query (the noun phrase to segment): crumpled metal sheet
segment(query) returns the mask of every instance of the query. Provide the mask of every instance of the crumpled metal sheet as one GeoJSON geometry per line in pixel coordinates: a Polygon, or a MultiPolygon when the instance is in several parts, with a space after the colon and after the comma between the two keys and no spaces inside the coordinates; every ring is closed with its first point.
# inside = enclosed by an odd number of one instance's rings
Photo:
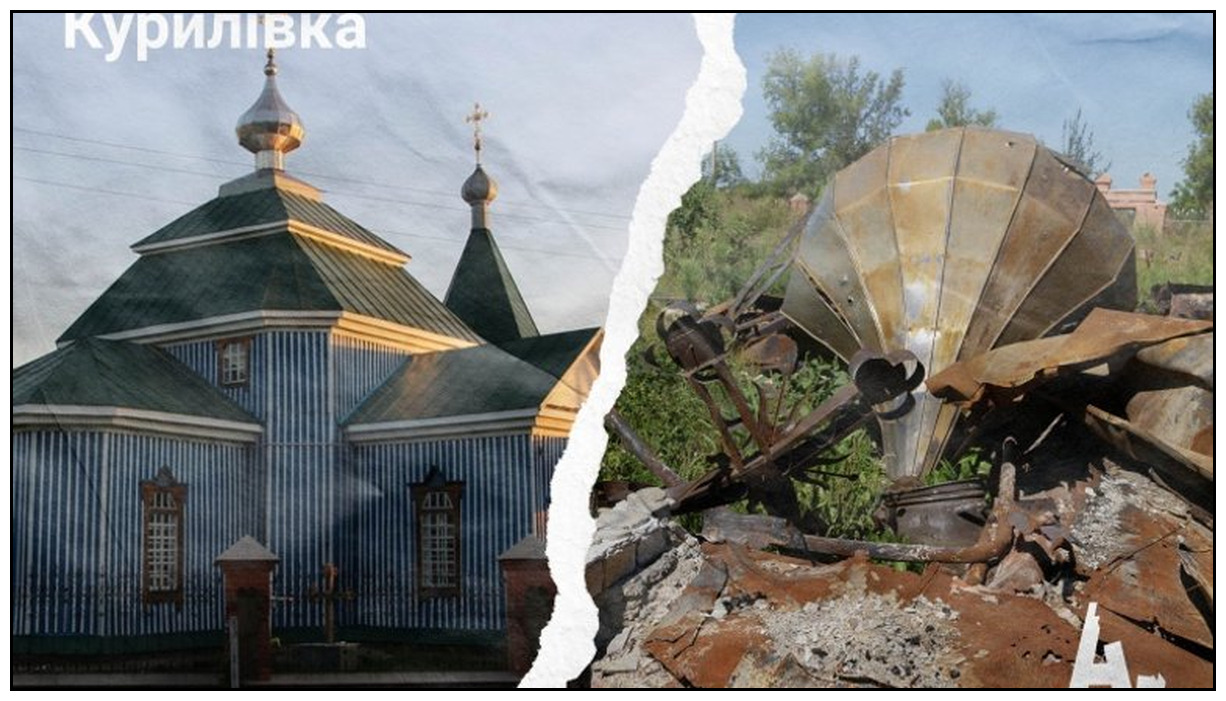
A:
{"type": "MultiPolygon", "coordinates": [[[[1136,297],[1132,239],[1092,184],[1027,135],[969,127],[894,138],[836,175],[810,220],[800,243],[782,312],[845,359],[860,346],[880,351],[909,349],[931,373],[1005,343],[1039,337],[1084,316],[1093,305],[1133,308],[1136,297]]],[[[957,410],[920,391],[916,410],[899,421],[882,421],[883,446],[888,474],[895,479],[922,474],[935,466],[958,417],[957,410]]]]}
{"type": "Polygon", "coordinates": [[[1097,308],[1072,333],[1003,346],[957,363],[928,378],[926,385],[932,394],[948,401],[972,404],[980,399],[987,388],[1015,390],[1061,372],[1085,369],[1120,355],[1177,338],[1204,333],[1213,327],[1212,322],[1177,319],[1097,308]]]}
{"type": "Polygon", "coordinates": [[[1212,582],[1213,542],[1209,532],[1187,519],[1149,512],[1140,507],[1130,506],[1119,512],[1117,527],[1130,552],[1092,571],[1083,593],[1084,600],[1098,602],[1100,610],[1109,610],[1145,626],[1154,626],[1167,634],[1187,640],[1212,650],[1214,646],[1214,635],[1204,617],[1189,597],[1187,587],[1181,579],[1181,549],[1188,553],[1212,582]]]}
{"type": "Polygon", "coordinates": [[[1178,338],[1140,350],[1136,356],[1137,360],[1147,365],[1169,372],[1182,374],[1194,379],[1211,391],[1214,389],[1214,333],[1208,333],[1178,338]]]}
{"type": "Polygon", "coordinates": [[[1143,463],[1163,465],[1178,464],[1210,482],[1214,477],[1214,461],[1211,456],[1185,449],[1171,444],[1163,438],[1134,423],[1116,416],[1094,406],[1087,406],[1084,416],[1085,423],[1101,438],[1126,455],[1143,463]]]}

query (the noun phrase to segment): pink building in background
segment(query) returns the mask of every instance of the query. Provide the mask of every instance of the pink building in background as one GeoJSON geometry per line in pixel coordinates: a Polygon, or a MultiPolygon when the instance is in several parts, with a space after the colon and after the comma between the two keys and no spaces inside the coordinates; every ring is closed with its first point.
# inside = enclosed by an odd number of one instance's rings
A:
{"type": "Polygon", "coordinates": [[[1096,185],[1114,211],[1133,211],[1135,224],[1149,225],[1161,232],[1163,228],[1167,204],[1159,201],[1156,188],[1157,179],[1148,172],[1141,176],[1139,189],[1110,189],[1113,181],[1109,174],[1104,173],[1094,180],[1096,185]]]}

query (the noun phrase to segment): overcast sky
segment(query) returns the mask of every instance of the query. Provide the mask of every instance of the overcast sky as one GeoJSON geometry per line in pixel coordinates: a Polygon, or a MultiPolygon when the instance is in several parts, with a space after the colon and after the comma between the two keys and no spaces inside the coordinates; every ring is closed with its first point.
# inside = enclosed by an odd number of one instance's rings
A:
{"type": "MultiPolygon", "coordinates": [[[[366,15],[367,49],[285,49],[278,55],[280,91],[307,126],[303,147],[287,156],[287,171],[325,190],[325,201],[413,256],[407,269],[441,298],[468,234],[470,212],[457,193],[473,168],[472,135],[463,118],[478,100],[492,115],[485,125],[483,161],[501,187],[492,211],[495,236],[543,332],[602,324],[612,279],[624,252],[629,216],[652,159],[683,115],[685,91],[696,77],[702,52],[688,14],[590,16],[366,15]]],[[[14,365],[54,349],[54,339],[137,258],[128,246],[216,195],[218,185],[251,171],[252,156],[237,145],[233,125],[262,89],[263,54],[259,49],[159,49],[138,63],[131,42],[118,62],[105,62],[105,50],[65,49],[62,14],[16,14],[13,29],[13,187],[14,365]]],[[[107,44],[100,16],[91,25],[107,44]]]]}
{"type": "Polygon", "coordinates": [[[860,57],[862,67],[886,76],[898,67],[904,70],[903,102],[912,113],[899,129],[900,133],[923,131],[939,104],[943,79],[961,81],[972,91],[971,106],[997,110],[999,127],[1033,134],[1052,147],[1061,144],[1062,124],[1080,109],[1094,136],[1094,145],[1110,163],[1115,188],[1135,188],[1144,171],[1156,174],[1163,199],[1182,177],[1181,162],[1195,136],[1187,114],[1196,96],[1213,91],[1213,27],[1211,14],[811,14],[738,14],[734,42],[749,75],[744,117],[725,142],[737,150],[747,174],[757,175],[759,167],[753,157],[768,141],[772,132],[761,88],[769,54],[788,47],[806,55],[825,53],[860,57]]]}

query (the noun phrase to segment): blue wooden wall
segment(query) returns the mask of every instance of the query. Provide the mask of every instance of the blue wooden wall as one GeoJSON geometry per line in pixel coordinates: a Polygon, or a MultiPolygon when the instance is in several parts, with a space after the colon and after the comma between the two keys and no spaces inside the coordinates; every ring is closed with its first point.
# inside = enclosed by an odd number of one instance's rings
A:
{"type": "Polygon", "coordinates": [[[546,501],[535,465],[533,440],[526,432],[521,434],[401,443],[384,443],[352,446],[338,490],[338,539],[341,586],[355,590],[356,600],[340,605],[340,620],[347,625],[464,630],[501,630],[504,626],[504,596],[497,556],[531,532],[534,514],[546,501]],[[459,597],[419,599],[415,586],[415,517],[410,491],[413,484],[423,481],[432,466],[437,466],[445,480],[464,482],[461,523],[462,592],[459,597]]]}
{"type": "Polygon", "coordinates": [[[331,339],[336,392],[337,416],[343,419],[359,405],[370,393],[384,382],[410,356],[407,351],[352,337],[334,334],[331,339]]]}
{"type": "Polygon", "coordinates": [[[123,432],[86,432],[51,430],[14,432],[12,463],[12,551],[11,630],[13,635],[62,635],[121,636],[214,630],[223,627],[221,574],[212,560],[243,535],[257,527],[253,520],[262,487],[254,462],[254,448],[249,445],[156,437],[123,432]],[[142,514],[140,482],[153,479],[163,465],[189,489],[184,514],[184,607],[171,604],[146,605],[141,602],[142,514]]]}
{"type": "MultiPolygon", "coordinates": [[[[534,515],[548,507],[549,479],[567,440],[530,436],[527,431],[510,435],[344,446],[337,422],[404,361],[402,352],[317,331],[273,331],[253,336],[251,380],[246,386],[221,390],[265,423],[265,433],[257,445],[177,439],[124,432],[22,431],[13,436],[13,635],[73,634],[107,636],[217,630],[222,626],[221,576],[212,559],[243,535],[253,535],[282,559],[274,573],[273,594],[287,598],[273,605],[273,628],[317,628],[322,626],[322,606],[306,597],[326,561],[340,565],[340,587],[356,591],[356,600],[338,604],[338,624],[403,629],[502,630],[505,606],[498,555],[533,531],[534,515]],[[462,512],[463,592],[458,598],[418,599],[414,583],[415,535],[410,486],[423,479],[434,464],[448,480],[465,482],[462,512]],[[139,483],[152,478],[163,464],[188,488],[184,608],[168,604],[145,606],[140,602],[141,510],[139,483]]],[[[217,384],[215,340],[177,344],[166,349],[210,382],[217,384]]]]}

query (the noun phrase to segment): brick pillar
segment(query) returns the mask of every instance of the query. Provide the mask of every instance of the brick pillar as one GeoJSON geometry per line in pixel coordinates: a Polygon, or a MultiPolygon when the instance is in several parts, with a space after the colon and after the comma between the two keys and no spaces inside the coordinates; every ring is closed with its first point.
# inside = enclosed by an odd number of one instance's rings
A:
{"type": "Polygon", "coordinates": [[[216,558],[215,565],[222,569],[224,581],[225,609],[225,628],[228,632],[231,619],[238,621],[238,656],[241,678],[245,680],[268,680],[271,675],[272,663],[270,643],[271,576],[280,559],[249,536],[245,536],[216,558]]]}
{"type": "Polygon", "coordinates": [[[504,581],[508,666],[511,671],[522,676],[527,673],[538,651],[541,632],[547,623],[552,612],[556,589],[549,572],[544,539],[531,534],[499,556],[504,581]]]}

